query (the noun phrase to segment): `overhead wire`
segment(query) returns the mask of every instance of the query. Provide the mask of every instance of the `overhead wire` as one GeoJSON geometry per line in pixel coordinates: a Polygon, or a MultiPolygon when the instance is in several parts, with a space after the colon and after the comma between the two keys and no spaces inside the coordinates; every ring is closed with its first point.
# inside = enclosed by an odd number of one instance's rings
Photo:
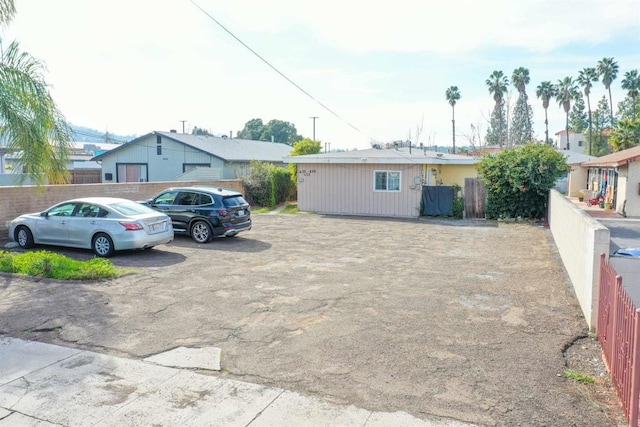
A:
{"type": "Polygon", "coordinates": [[[377,142],[376,140],[368,135],[330,108],[307,91],[295,82],[248,45],[237,36],[197,3],[195,0],[190,0],[192,4],[219,26],[222,29],[253,54],[274,71],[286,80],[296,88],[323,108],[337,118],[359,133],[368,138],[373,142],[377,142]]]}

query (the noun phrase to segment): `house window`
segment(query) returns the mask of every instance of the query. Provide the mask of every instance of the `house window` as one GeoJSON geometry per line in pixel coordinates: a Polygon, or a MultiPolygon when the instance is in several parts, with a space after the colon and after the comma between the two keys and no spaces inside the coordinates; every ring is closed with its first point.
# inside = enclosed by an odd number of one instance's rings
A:
{"type": "Polygon", "coordinates": [[[581,147],[582,147],[584,143],[585,142],[581,140],[579,141],[578,142],[578,146],[581,147]]]}
{"type": "Polygon", "coordinates": [[[156,137],[157,147],[156,152],[157,150],[157,155],[162,155],[162,139],[160,135],[157,135],[156,137]]]}
{"type": "Polygon", "coordinates": [[[400,192],[400,171],[374,171],[374,191],[400,192]]]}
{"type": "Polygon", "coordinates": [[[117,170],[116,174],[117,182],[144,182],[148,180],[147,164],[117,164],[117,170]]]}
{"type": "Polygon", "coordinates": [[[202,163],[184,163],[183,166],[183,172],[189,172],[199,167],[202,168],[210,168],[211,166],[210,164],[202,163]]]}

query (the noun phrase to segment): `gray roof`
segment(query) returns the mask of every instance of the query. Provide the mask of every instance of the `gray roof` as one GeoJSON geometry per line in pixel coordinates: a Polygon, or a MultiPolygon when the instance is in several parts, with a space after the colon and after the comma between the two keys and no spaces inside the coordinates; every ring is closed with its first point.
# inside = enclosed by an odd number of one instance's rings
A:
{"type": "Polygon", "coordinates": [[[583,153],[576,152],[569,150],[557,149],[557,151],[565,156],[566,161],[568,165],[579,164],[596,158],[598,157],[588,155],[583,153]]]}
{"type": "Polygon", "coordinates": [[[301,164],[304,163],[339,163],[343,164],[347,163],[360,164],[367,163],[374,164],[477,164],[479,160],[471,156],[443,153],[416,148],[412,148],[410,153],[408,147],[393,149],[371,149],[350,151],[288,157],[285,158],[285,162],[301,164]]]}
{"type": "Polygon", "coordinates": [[[160,135],[164,138],[167,138],[220,158],[228,162],[247,162],[253,160],[257,160],[271,162],[283,162],[283,158],[289,155],[292,150],[291,146],[285,144],[241,139],[230,139],[221,137],[186,134],[171,132],[155,131],[135,139],[118,147],[94,157],[94,159],[99,159],[115,152],[130,144],[134,144],[152,135],[160,135]]]}

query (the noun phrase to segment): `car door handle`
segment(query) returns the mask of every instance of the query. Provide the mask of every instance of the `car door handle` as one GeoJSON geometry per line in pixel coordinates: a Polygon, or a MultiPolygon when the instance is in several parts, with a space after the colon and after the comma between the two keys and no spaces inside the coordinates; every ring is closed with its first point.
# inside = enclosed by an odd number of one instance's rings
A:
{"type": "Polygon", "coordinates": [[[66,222],[68,221],[64,220],[59,223],[62,225],[64,225],[68,223],[66,222]]]}
{"type": "Polygon", "coordinates": [[[91,225],[95,225],[96,223],[95,219],[94,221],[93,219],[90,223],[91,225]]]}

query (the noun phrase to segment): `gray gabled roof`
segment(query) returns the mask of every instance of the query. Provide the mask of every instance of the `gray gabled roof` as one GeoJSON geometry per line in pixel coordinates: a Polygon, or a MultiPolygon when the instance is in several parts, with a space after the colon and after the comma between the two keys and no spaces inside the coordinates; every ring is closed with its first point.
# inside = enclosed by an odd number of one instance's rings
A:
{"type": "Polygon", "coordinates": [[[131,141],[118,147],[94,157],[93,160],[98,160],[115,152],[131,144],[135,144],[152,135],[161,135],[161,136],[217,157],[228,162],[247,162],[253,160],[257,160],[271,162],[283,162],[283,158],[289,155],[292,150],[291,146],[285,144],[241,139],[230,139],[221,137],[186,134],[171,132],[154,131],[131,141]]]}
{"type": "Polygon", "coordinates": [[[557,149],[555,150],[564,155],[567,164],[570,165],[578,164],[595,159],[598,157],[588,155],[583,153],[575,152],[569,150],[557,149]]]}
{"type": "Polygon", "coordinates": [[[467,164],[475,164],[480,161],[476,158],[464,155],[458,155],[425,150],[418,148],[412,148],[410,154],[408,146],[395,149],[371,149],[298,156],[286,157],[284,162],[301,164],[314,163],[367,164],[452,164],[460,165],[467,164]]]}

